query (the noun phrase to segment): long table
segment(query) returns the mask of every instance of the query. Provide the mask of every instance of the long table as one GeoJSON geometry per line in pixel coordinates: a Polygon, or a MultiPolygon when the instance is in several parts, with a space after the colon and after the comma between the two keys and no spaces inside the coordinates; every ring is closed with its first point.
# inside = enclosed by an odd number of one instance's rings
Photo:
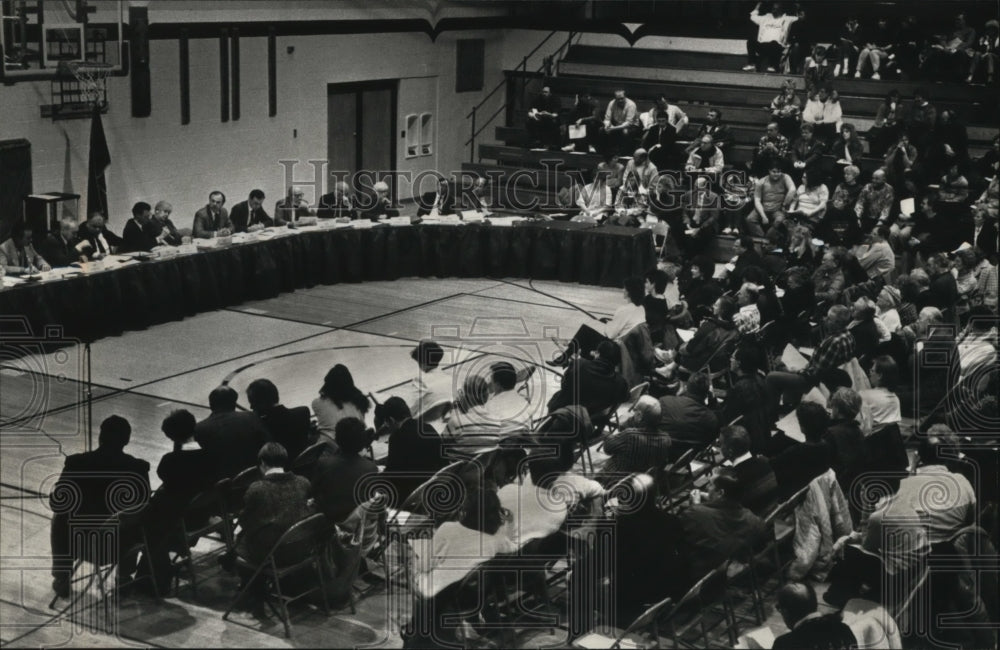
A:
{"type": "Polygon", "coordinates": [[[517,277],[620,287],[627,276],[640,275],[656,263],[650,230],[552,221],[527,221],[508,227],[485,224],[442,225],[432,224],[303,230],[290,235],[128,265],[119,268],[56,280],[22,284],[0,290],[0,316],[22,318],[34,336],[41,336],[51,324],[62,326],[64,336],[87,342],[208,311],[318,285],[392,280],[404,277],[517,277]]]}

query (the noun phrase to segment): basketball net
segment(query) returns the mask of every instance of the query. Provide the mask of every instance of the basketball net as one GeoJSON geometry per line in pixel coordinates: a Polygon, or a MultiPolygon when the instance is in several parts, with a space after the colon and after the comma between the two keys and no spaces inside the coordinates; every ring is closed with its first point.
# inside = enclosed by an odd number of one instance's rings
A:
{"type": "Polygon", "coordinates": [[[60,67],[62,67],[78,81],[82,95],[86,97],[90,106],[101,106],[106,87],[106,81],[113,67],[110,63],[78,61],[65,61],[60,63],[60,67]]]}

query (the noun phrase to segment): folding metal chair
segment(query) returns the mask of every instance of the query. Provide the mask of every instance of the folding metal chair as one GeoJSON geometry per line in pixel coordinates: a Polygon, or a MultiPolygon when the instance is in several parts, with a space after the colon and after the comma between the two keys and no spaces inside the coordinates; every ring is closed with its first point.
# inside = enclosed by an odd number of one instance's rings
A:
{"type": "MultiPolygon", "coordinates": [[[[203,537],[221,542],[220,549],[207,554],[207,556],[217,555],[232,547],[231,529],[221,511],[221,497],[218,490],[214,488],[195,495],[184,509],[180,521],[183,546],[179,549],[171,564],[172,569],[185,568],[189,574],[192,593],[197,596],[198,577],[191,548],[203,537]],[[193,528],[188,527],[186,516],[190,514],[211,513],[219,513],[214,519],[210,516],[203,524],[193,528]]],[[[180,571],[174,570],[174,591],[178,591],[180,584],[180,571]]]]}
{"type": "Polygon", "coordinates": [[[256,579],[266,579],[265,602],[275,615],[280,618],[284,627],[286,638],[292,638],[288,604],[320,591],[325,614],[329,615],[330,611],[326,596],[326,585],[321,558],[322,549],[328,540],[331,529],[323,513],[317,513],[295,523],[284,532],[260,563],[256,565],[241,557],[236,558],[237,566],[253,573],[222,616],[223,620],[227,620],[233,608],[244,596],[256,579]],[[311,567],[317,576],[319,585],[311,587],[296,595],[286,594],[281,590],[281,580],[311,567]],[[279,565],[276,555],[284,551],[301,558],[292,563],[279,565]],[[278,607],[272,601],[276,596],[278,607]]]}

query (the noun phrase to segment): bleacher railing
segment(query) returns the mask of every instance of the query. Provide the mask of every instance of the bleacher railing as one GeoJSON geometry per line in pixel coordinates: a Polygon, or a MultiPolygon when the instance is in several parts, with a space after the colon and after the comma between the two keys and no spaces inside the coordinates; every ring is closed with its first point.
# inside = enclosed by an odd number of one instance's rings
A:
{"type": "MultiPolygon", "coordinates": [[[[505,76],[466,116],[470,123],[470,137],[464,144],[470,147],[470,162],[475,162],[476,138],[486,129],[491,126],[496,118],[507,109],[509,98],[498,107],[484,120],[480,118],[483,107],[499,90],[507,85],[508,81],[505,76]]],[[[569,32],[567,38],[554,53],[543,58],[541,65],[532,73],[536,74],[541,73],[548,77],[553,75],[557,69],[557,63],[568,51],[574,40],[579,41],[580,34],[573,32],[569,32]]],[[[528,82],[528,61],[547,43],[560,32],[552,30],[539,44],[523,57],[521,62],[515,67],[514,72],[523,72],[519,96],[523,98],[528,82]]]]}

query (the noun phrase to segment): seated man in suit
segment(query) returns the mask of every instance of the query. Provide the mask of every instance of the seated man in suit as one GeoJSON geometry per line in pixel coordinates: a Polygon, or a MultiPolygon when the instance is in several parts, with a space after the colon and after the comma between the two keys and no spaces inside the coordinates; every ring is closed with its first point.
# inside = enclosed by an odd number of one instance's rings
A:
{"type": "Polygon", "coordinates": [[[193,238],[206,239],[227,236],[232,233],[233,226],[227,210],[223,206],[226,200],[225,194],[217,190],[210,193],[208,204],[197,211],[194,218],[192,233],[193,238]]]}
{"type": "Polygon", "coordinates": [[[841,618],[841,613],[821,614],[818,610],[818,601],[814,588],[808,583],[791,582],[785,585],[778,591],[776,608],[790,631],[776,638],[772,647],[777,650],[786,649],[804,650],[837,649],[845,650],[858,647],[858,642],[852,630],[841,618]]]}
{"type": "Polygon", "coordinates": [[[230,213],[230,218],[232,222],[234,232],[255,232],[267,227],[284,225],[284,221],[272,219],[262,207],[263,201],[266,197],[263,191],[259,189],[255,189],[250,192],[247,200],[234,205],[230,213]]]}
{"type": "Polygon", "coordinates": [[[310,206],[308,202],[304,199],[304,191],[300,186],[289,187],[287,194],[275,204],[275,223],[293,223],[302,217],[315,216],[321,216],[318,211],[310,206]]]}
{"type": "Polygon", "coordinates": [[[234,388],[224,385],[211,390],[208,398],[211,414],[195,426],[194,436],[201,448],[211,453],[216,460],[219,477],[232,477],[257,463],[257,455],[264,444],[271,441],[270,433],[256,413],[236,410],[238,395],[234,388]]]}
{"type": "Polygon", "coordinates": [[[439,175],[435,191],[422,194],[418,199],[418,209],[417,216],[431,215],[435,213],[441,215],[450,215],[455,213],[456,209],[456,200],[454,188],[447,178],[439,175]]]}
{"type": "Polygon", "coordinates": [[[716,415],[706,404],[709,396],[710,382],[708,375],[704,373],[691,374],[679,395],[667,395],[661,398],[661,429],[671,436],[673,443],[671,450],[671,460],[675,460],[690,449],[700,449],[710,444],[717,438],[720,426],[716,415]]]}
{"type": "Polygon", "coordinates": [[[318,509],[325,514],[330,522],[342,522],[364,499],[364,491],[359,489],[359,485],[366,476],[377,474],[379,469],[375,462],[360,453],[370,445],[371,440],[363,422],[356,417],[346,417],[337,422],[334,435],[338,450],[334,453],[321,456],[317,463],[312,478],[312,485],[318,509]]]}
{"type": "Polygon", "coordinates": [[[191,233],[189,229],[177,229],[169,217],[173,209],[171,204],[166,201],[160,200],[154,207],[153,217],[149,224],[150,233],[155,239],[158,245],[178,246],[182,244],[184,237],[190,237],[191,233]]]}
{"type": "Polygon", "coordinates": [[[383,474],[397,489],[397,504],[402,504],[413,491],[447,463],[441,448],[441,437],[430,423],[414,418],[409,408],[402,398],[393,396],[375,408],[375,428],[382,434],[388,434],[388,451],[383,474]]]}
{"type": "Polygon", "coordinates": [[[77,247],[82,243],[77,236],[77,223],[71,218],[65,217],[60,220],[59,232],[50,232],[39,247],[39,251],[47,262],[56,267],[65,267],[77,262],[84,261],[85,257],[77,247]]]}
{"type": "Polygon", "coordinates": [[[126,224],[123,231],[123,252],[148,252],[157,245],[156,238],[152,236],[149,227],[152,217],[152,208],[148,203],[140,201],[134,204],[132,208],[132,218],[126,224]]]}
{"type": "Polygon", "coordinates": [[[9,275],[26,275],[51,270],[51,266],[34,248],[32,244],[33,234],[31,228],[25,225],[23,221],[19,221],[11,231],[11,237],[0,244],[0,265],[9,275]]]}
{"type": "Polygon", "coordinates": [[[744,426],[724,426],[720,433],[720,445],[722,454],[738,479],[741,496],[740,503],[756,515],[764,517],[778,504],[778,489],[776,477],[767,458],[762,456],[754,456],[750,451],[750,437],[744,426]]]}
{"type": "Polygon", "coordinates": [[[294,460],[311,443],[310,410],[305,406],[295,407],[290,409],[280,404],[278,388],[268,379],[256,379],[247,386],[246,393],[251,410],[260,417],[273,440],[284,446],[290,460],[294,460]]]}
{"type": "Polygon", "coordinates": [[[470,193],[463,193],[462,202],[464,210],[471,210],[489,216],[491,200],[489,194],[489,184],[487,178],[476,176],[473,181],[470,193]]]}
{"type": "Polygon", "coordinates": [[[592,359],[582,356],[573,358],[562,377],[560,389],[553,395],[548,404],[549,413],[565,406],[576,405],[583,406],[592,415],[614,405],[621,404],[628,396],[628,383],[616,370],[620,360],[620,348],[614,341],[604,340],[597,347],[597,357],[592,359]]]}
{"type": "MultiPolygon", "coordinates": [[[[77,536],[71,537],[72,530],[113,515],[111,494],[114,490],[120,497],[127,494],[126,502],[115,504],[118,509],[133,509],[144,503],[149,497],[149,463],[125,453],[124,448],[130,440],[131,428],[129,422],[120,416],[114,415],[107,418],[101,423],[97,450],[67,456],[60,476],[50,495],[50,506],[53,512],[51,531],[53,590],[60,597],[69,597],[72,566],[78,553],[87,551],[100,552],[101,549],[81,549],[75,544],[86,539],[77,536]],[[112,485],[126,484],[128,490],[112,489],[112,485]]],[[[119,548],[128,548],[127,540],[119,536],[119,548]]],[[[132,568],[121,567],[123,574],[131,574],[132,568]]]]}
{"type": "Polygon", "coordinates": [[[350,186],[345,181],[340,181],[335,183],[333,191],[323,195],[320,199],[317,214],[318,218],[338,218],[345,217],[353,219],[356,218],[356,207],[352,198],[350,186]]]}
{"type": "Polygon", "coordinates": [[[399,211],[392,207],[392,202],[389,196],[389,187],[387,183],[380,181],[374,184],[372,188],[376,196],[369,198],[370,206],[364,209],[360,213],[361,217],[370,219],[372,221],[377,221],[381,218],[390,218],[399,216],[399,211]]]}
{"type": "Polygon", "coordinates": [[[78,232],[80,239],[86,242],[83,251],[84,255],[90,260],[100,260],[106,255],[114,253],[117,249],[123,245],[123,239],[106,228],[104,216],[99,212],[94,212],[78,232]]]}

